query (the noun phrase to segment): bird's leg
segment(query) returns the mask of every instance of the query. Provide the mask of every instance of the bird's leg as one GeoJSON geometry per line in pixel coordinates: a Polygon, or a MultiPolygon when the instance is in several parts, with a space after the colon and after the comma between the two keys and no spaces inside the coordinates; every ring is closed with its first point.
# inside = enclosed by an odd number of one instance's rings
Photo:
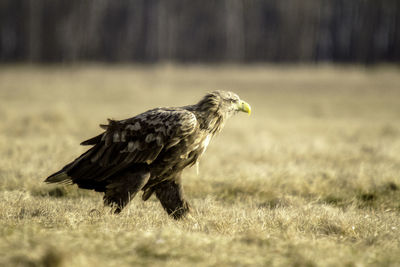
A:
{"type": "Polygon", "coordinates": [[[150,173],[146,171],[137,171],[135,172],[131,171],[127,171],[120,174],[116,178],[112,179],[112,182],[107,185],[104,197],[104,202],[106,205],[115,206],[116,208],[114,213],[120,213],[124,207],[128,204],[130,200],[134,198],[138,191],[142,189],[148,181],[150,177],[150,173]]]}
{"type": "Polygon", "coordinates": [[[183,190],[180,179],[180,173],[178,179],[165,181],[161,183],[156,186],[155,191],[157,197],[168,214],[172,216],[175,219],[179,219],[183,216],[189,212],[190,206],[184,198],[183,194],[183,190]]]}

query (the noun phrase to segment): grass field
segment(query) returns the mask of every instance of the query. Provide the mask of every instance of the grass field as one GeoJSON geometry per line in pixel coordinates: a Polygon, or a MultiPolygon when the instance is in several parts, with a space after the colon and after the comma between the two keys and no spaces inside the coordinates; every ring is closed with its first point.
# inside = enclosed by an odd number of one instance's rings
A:
{"type": "Polygon", "coordinates": [[[360,67],[332,66],[252,66],[246,67],[224,66],[115,66],[89,65],[85,66],[0,66],[0,266],[217,266],[400,266],[400,70],[394,67],[366,69],[360,67]],[[79,142],[99,133],[98,124],[106,122],[106,118],[124,119],[156,106],[176,106],[196,103],[208,90],[229,88],[252,105],[252,117],[241,113],[230,120],[221,134],[213,140],[201,161],[199,176],[194,168],[185,170],[183,181],[187,198],[194,208],[191,218],[175,221],[167,216],[154,196],[146,203],[137,198],[117,217],[103,207],[100,194],[70,186],[46,185],[42,180],[84,151],[79,142]]]}

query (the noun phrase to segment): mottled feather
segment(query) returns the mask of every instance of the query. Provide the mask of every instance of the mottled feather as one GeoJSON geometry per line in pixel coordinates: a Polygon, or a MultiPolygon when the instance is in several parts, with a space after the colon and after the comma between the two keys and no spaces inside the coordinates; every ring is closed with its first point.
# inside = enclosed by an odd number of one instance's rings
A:
{"type": "Polygon", "coordinates": [[[212,137],[221,130],[226,119],[239,110],[239,97],[231,92],[215,91],[205,96],[197,105],[174,108],[156,108],[125,120],[108,120],[108,124],[100,125],[104,132],[81,143],[83,145],[92,147],[78,158],[65,166],[59,171],[48,177],[45,181],[49,183],[75,183],[81,188],[94,190],[105,193],[104,203],[116,207],[116,212],[120,212],[129,201],[140,190],[144,191],[142,199],[147,200],[154,192],[166,211],[175,218],[179,218],[189,211],[189,205],[184,199],[183,191],[181,183],[181,173],[183,169],[196,163],[204,152],[212,137]]]}

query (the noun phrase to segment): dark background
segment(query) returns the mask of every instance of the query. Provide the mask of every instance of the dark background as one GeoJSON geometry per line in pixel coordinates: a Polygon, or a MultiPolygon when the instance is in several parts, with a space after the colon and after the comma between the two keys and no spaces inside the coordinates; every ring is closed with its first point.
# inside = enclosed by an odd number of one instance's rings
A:
{"type": "Polygon", "coordinates": [[[197,0],[65,0],[0,0],[0,62],[65,62],[88,61],[123,62],[157,62],[164,61],[187,62],[345,62],[357,63],[400,62],[400,0],[392,0],[221,0],[217,1],[197,0]]]}

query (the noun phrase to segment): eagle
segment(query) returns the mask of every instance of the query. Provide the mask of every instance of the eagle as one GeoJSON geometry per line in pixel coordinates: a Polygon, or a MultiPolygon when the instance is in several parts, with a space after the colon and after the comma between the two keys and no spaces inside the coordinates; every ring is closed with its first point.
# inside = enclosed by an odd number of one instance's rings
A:
{"type": "Polygon", "coordinates": [[[131,118],[123,120],[108,120],[108,125],[100,125],[104,132],[80,144],[86,146],[91,146],[87,151],[55,173],[49,176],[44,182],[49,183],[75,184],[80,188],[93,190],[104,193],[104,204],[113,207],[114,213],[119,213],[139,191],[143,191],[142,199],[146,201],[154,193],[167,213],[175,219],[181,218],[189,212],[190,206],[184,196],[181,179],[182,172],[185,168],[196,164],[205,151],[212,137],[221,131],[227,119],[239,111],[251,113],[250,105],[241,99],[233,92],[217,90],[207,94],[196,104],[180,107],[165,107],[152,109],[131,118]]]}

